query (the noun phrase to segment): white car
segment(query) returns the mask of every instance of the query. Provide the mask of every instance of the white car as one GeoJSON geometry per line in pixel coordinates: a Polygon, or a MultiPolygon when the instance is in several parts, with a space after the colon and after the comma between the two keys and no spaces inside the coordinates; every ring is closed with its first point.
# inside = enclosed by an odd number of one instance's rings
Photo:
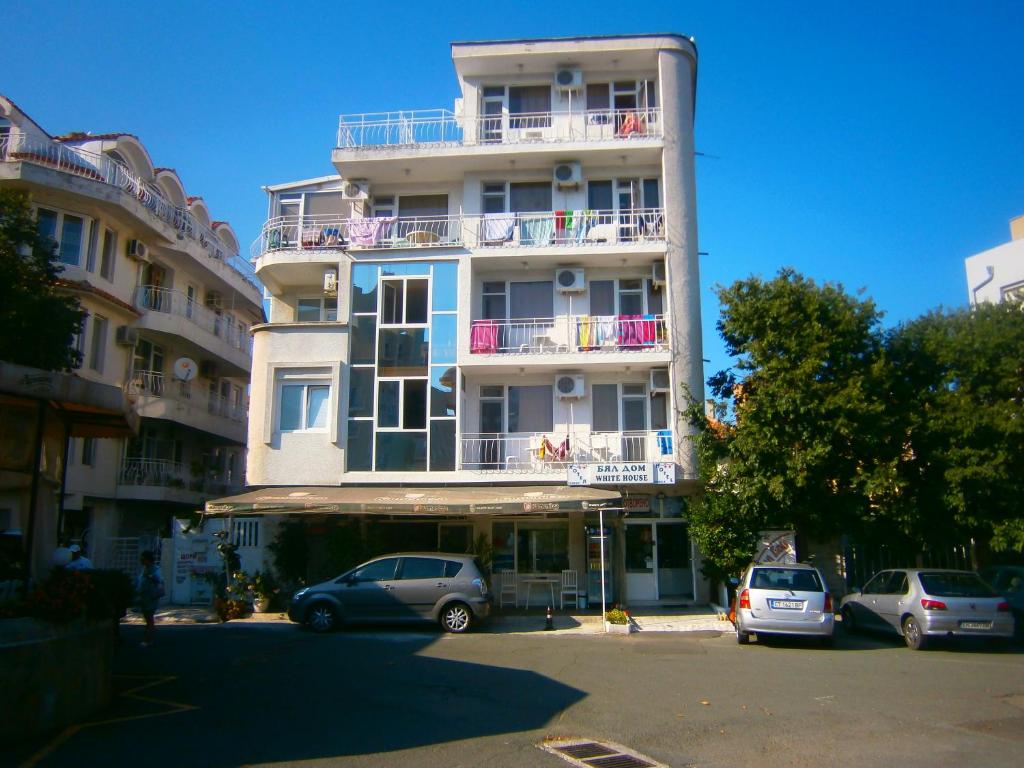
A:
{"type": "Polygon", "coordinates": [[[758,635],[797,635],[818,637],[823,646],[832,646],[834,627],[833,602],[821,572],[815,567],[804,564],[770,564],[754,563],[748,567],[740,579],[736,591],[735,623],[737,642],[742,645],[749,643],[751,633],[758,635]]]}

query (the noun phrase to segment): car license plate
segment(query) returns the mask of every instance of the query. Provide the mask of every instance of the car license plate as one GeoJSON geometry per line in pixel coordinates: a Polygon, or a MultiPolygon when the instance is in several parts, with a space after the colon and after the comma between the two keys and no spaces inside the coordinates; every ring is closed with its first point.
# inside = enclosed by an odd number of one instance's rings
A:
{"type": "Polygon", "coordinates": [[[785,610],[802,610],[804,605],[804,601],[794,600],[769,599],[768,602],[770,608],[774,610],[778,609],[785,610]]]}
{"type": "Polygon", "coordinates": [[[991,629],[991,622],[977,621],[961,621],[959,625],[961,629],[970,630],[986,630],[991,629]]]}

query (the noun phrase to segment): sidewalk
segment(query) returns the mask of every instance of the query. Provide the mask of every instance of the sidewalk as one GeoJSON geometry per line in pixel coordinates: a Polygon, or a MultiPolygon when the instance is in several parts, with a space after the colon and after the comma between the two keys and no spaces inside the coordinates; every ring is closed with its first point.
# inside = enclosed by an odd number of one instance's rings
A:
{"type": "MultiPolygon", "coordinates": [[[[710,605],[678,608],[639,608],[629,611],[634,623],[635,635],[650,632],[732,632],[732,625],[710,605]]],[[[481,626],[479,631],[490,634],[532,634],[545,631],[546,611],[506,608],[495,610],[490,619],[481,626]]],[[[574,612],[555,612],[553,616],[554,635],[581,634],[604,634],[604,628],[599,611],[574,612]]],[[[220,623],[217,614],[208,606],[162,606],[156,613],[157,624],[201,624],[220,623]]],[[[233,625],[291,624],[285,613],[255,613],[245,618],[232,620],[233,625]]],[[[125,624],[143,624],[142,615],[130,612],[121,622],[125,624]]]]}

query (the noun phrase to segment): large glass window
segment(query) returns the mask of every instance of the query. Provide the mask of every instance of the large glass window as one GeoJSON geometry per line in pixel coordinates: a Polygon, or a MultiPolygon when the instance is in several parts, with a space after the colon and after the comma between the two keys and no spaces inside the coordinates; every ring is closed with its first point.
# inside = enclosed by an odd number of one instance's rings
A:
{"type": "Polygon", "coordinates": [[[457,311],[458,291],[458,265],[454,262],[437,263],[433,265],[432,294],[432,308],[433,312],[444,311],[457,311]]]}
{"type": "Polygon", "coordinates": [[[510,319],[532,319],[553,318],[554,314],[553,302],[554,290],[552,281],[533,281],[531,282],[512,282],[509,286],[509,313],[510,319]]]}
{"type": "Polygon", "coordinates": [[[83,247],[86,243],[86,220],[80,216],[39,207],[37,211],[37,228],[39,233],[53,240],[57,244],[56,255],[57,259],[63,263],[70,265],[77,266],[82,263],[82,255],[83,247]]]}
{"type": "Polygon", "coordinates": [[[549,385],[539,385],[535,386],[508,386],[508,433],[526,432],[550,432],[553,428],[553,387],[549,385]]]}
{"type": "Polygon", "coordinates": [[[296,312],[296,321],[301,322],[316,322],[325,321],[332,322],[337,320],[337,297],[322,296],[310,298],[298,298],[296,312]]]}
{"type": "Polygon", "coordinates": [[[425,471],[427,467],[427,432],[378,431],[376,435],[376,471],[425,471]]]}
{"type": "Polygon", "coordinates": [[[514,213],[539,212],[552,212],[552,186],[550,182],[523,182],[510,184],[510,211],[514,213]]]}
{"type": "Polygon", "coordinates": [[[89,368],[98,373],[102,374],[104,369],[105,357],[109,323],[107,319],[99,315],[93,315],[92,328],[92,336],[90,348],[89,363],[89,368]]]}
{"type": "Polygon", "coordinates": [[[387,377],[420,376],[426,375],[429,347],[429,331],[425,328],[382,328],[379,335],[378,354],[378,375],[387,377]]]}
{"type": "Polygon", "coordinates": [[[278,430],[282,432],[315,431],[325,431],[328,426],[328,418],[330,403],[330,388],[329,373],[309,371],[286,371],[278,374],[277,398],[278,406],[278,430]]]}
{"type": "Polygon", "coordinates": [[[100,263],[100,276],[109,281],[113,281],[116,259],[117,233],[110,229],[105,229],[104,231],[100,263]]]}

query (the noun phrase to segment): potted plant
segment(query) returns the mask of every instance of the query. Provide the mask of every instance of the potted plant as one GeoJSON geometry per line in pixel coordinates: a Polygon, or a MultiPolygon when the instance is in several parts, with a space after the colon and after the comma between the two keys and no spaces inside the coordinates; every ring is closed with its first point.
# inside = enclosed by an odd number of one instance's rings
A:
{"type": "Polygon", "coordinates": [[[605,628],[607,633],[629,634],[635,631],[635,626],[627,611],[619,608],[614,608],[605,613],[605,628]]]}
{"type": "Polygon", "coordinates": [[[269,572],[256,571],[251,578],[251,588],[254,598],[253,602],[254,610],[259,613],[264,613],[268,611],[273,597],[278,591],[269,572]]]}

